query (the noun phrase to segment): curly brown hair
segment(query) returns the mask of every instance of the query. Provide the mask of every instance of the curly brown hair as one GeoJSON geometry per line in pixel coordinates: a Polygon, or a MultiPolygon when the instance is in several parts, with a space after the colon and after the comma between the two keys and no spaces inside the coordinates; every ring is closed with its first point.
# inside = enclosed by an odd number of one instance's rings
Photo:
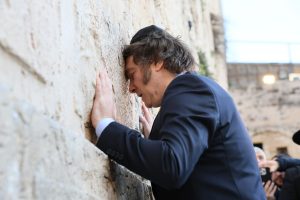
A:
{"type": "MultiPolygon", "coordinates": [[[[125,45],[122,51],[124,61],[126,61],[128,57],[133,56],[133,60],[135,64],[142,66],[144,71],[144,82],[147,83],[150,78],[149,67],[152,63],[156,64],[161,61],[163,61],[163,67],[170,72],[178,74],[184,71],[190,71],[195,63],[194,59],[190,51],[180,39],[174,37],[165,31],[153,25],[148,27],[142,29],[136,33],[132,40],[130,45],[125,45]],[[153,28],[146,32],[144,30],[149,28],[149,27],[153,28]],[[142,35],[138,35],[140,31],[144,31],[142,35]]],[[[125,72],[125,76],[128,81],[126,73],[125,72]]]]}

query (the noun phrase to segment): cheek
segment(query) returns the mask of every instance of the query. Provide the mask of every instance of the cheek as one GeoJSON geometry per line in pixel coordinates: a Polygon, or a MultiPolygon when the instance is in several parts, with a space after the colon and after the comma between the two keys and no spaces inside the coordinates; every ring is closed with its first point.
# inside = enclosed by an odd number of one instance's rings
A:
{"type": "Polygon", "coordinates": [[[136,76],[133,81],[134,84],[140,87],[142,84],[142,79],[141,78],[136,76]]]}

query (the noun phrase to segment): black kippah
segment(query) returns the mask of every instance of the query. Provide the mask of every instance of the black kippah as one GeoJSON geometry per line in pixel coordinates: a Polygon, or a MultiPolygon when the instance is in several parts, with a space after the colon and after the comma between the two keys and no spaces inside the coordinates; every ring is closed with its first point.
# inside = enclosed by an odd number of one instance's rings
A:
{"type": "Polygon", "coordinates": [[[300,145],[300,130],[296,131],[298,132],[295,132],[292,138],[295,143],[299,145],[300,145]]]}
{"type": "Polygon", "coordinates": [[[164,31],[160,28],[154,25],[150,25],[150,26],[145,27],[139,30],[132,38],[130,42],[130,44],[132,44],[136,42],[140,41],[145,38],[149,35],[154,32],[162,32],[164,31]]]}

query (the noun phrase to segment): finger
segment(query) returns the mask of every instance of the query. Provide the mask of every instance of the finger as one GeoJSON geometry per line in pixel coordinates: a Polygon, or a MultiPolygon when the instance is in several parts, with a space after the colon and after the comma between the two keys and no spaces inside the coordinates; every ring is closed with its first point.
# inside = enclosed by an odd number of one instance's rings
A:
{"type": "Polygon", "coordinates": [[[272,189],[271,192],[273,194],[276,192],[277,188],[278,187],[274,184],[272,189]]]}
{"type": "Polygon", "coordinates": [[[121,121],[119,119],[119,115],[118,117],[117,112],[116,104],[114,102],[113,109],[114,109],[113,114],[114,118],[118,120],[116,121],[121,121]]]}
{"type": "Polygon", "coordinates": [[[96,85],[99,85],[100,83],[100,77],[101,71],[100,71],[96,73],[96,85]]]}
{"type": "Polygon", "coordinates": [[[152,121],[152,117],[150,113],[148,108],[145,106],[144,102],[142,102],[142,110],[145,117],[148,122],[151,122],[152,121]]]}
{"type": "Polygon", "coordinates": [[[147,137],[148,139],[151,129],[150,131],[150,127],[146,119],[142,116],[140,116],[139,119],[140,123],[141,121],[142,129],[142,133],[146,139],[147,137]]]}
{"type": "Polygon", "coordinates": [[[105,68],[103,68],[103,80],[107,83],[109,78],[108,77],[108,76],[107,72],[105,68]]]}
{"type": "Polygon", "coordinates": [[[149,113],[149,112],[144,103],[143,101],[142,104],[142,108],[141,106],[143,113],[143,114],[145,117],[150,114],[149,113]]]}
{"type": "Polygon", "coordinates": [[[148,126],[148,123],[144,116],[139,116],[139,120],[141,124],[142,123],[143,126],[148,126]]]}
{"type": "Polygon", "coordinates": [[[107,72],[105,68],[103,68],[101,72],[102,84],[105,89],[112,89],[112,81],[109,77],[107,72]]]}
{"type": "Polygon", "coordinates": [[[103,74],[105,82],[111,82],[111,79],[110,79],[106,68],[103,68],[103,74]]]}
{"type": "Polygon", "coordinates": [[[99,74],[98,75],[100,80],[103,80],[104,78],[104,72],[103,68],[100,68],[99,74]]]}
{"type": "Polygon", "coordinates": [[[271,181],[267,181],[265,185],[266,188],[269,188],[270,187],[271,181]]]}
{"type": "Polygon", "coordinates": [[[96,76],[96,83],[95,96],[97,97],[100,93],[100,89],[101,85],[100,80],[101,82],[100,77],[100,72],[98,72],[96,76]]]}
{"type": "Polygon", "coordinates": [[[150,125],[146,119],[144,118],[146,117],[140,116],[139,115],[139,120],[143,127],[145,133],[148,133],[146,134],[150,133],[150,129],[151,129],[150,125]]]}
{"type": "Polygon", "coordinates": [[[105,68],[104,67],[100,69],[99,78],[100,76],[101,84],[104,86],[107,82],[107,80],[108,76],[105,68]]]}
{"type": "Polygon", "coordinates": [[[141,128],[141,131],[144,136],[146,136],[146,132],[145,134],[146,129],[145,126],[146,128],[146,123],[147,123],[144,117],[143,116],[139,116],[139,120],[141,128]]]}

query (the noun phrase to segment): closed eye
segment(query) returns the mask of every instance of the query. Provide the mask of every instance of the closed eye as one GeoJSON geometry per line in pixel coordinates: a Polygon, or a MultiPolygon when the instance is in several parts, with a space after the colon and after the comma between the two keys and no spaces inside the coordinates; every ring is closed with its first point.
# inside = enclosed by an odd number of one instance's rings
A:
{"type": "Polygon", "coordinates": [[[134,75],[135,71],[128,74],[128,76],[129,80],[132,81],[134,80],[134,75]]]}

